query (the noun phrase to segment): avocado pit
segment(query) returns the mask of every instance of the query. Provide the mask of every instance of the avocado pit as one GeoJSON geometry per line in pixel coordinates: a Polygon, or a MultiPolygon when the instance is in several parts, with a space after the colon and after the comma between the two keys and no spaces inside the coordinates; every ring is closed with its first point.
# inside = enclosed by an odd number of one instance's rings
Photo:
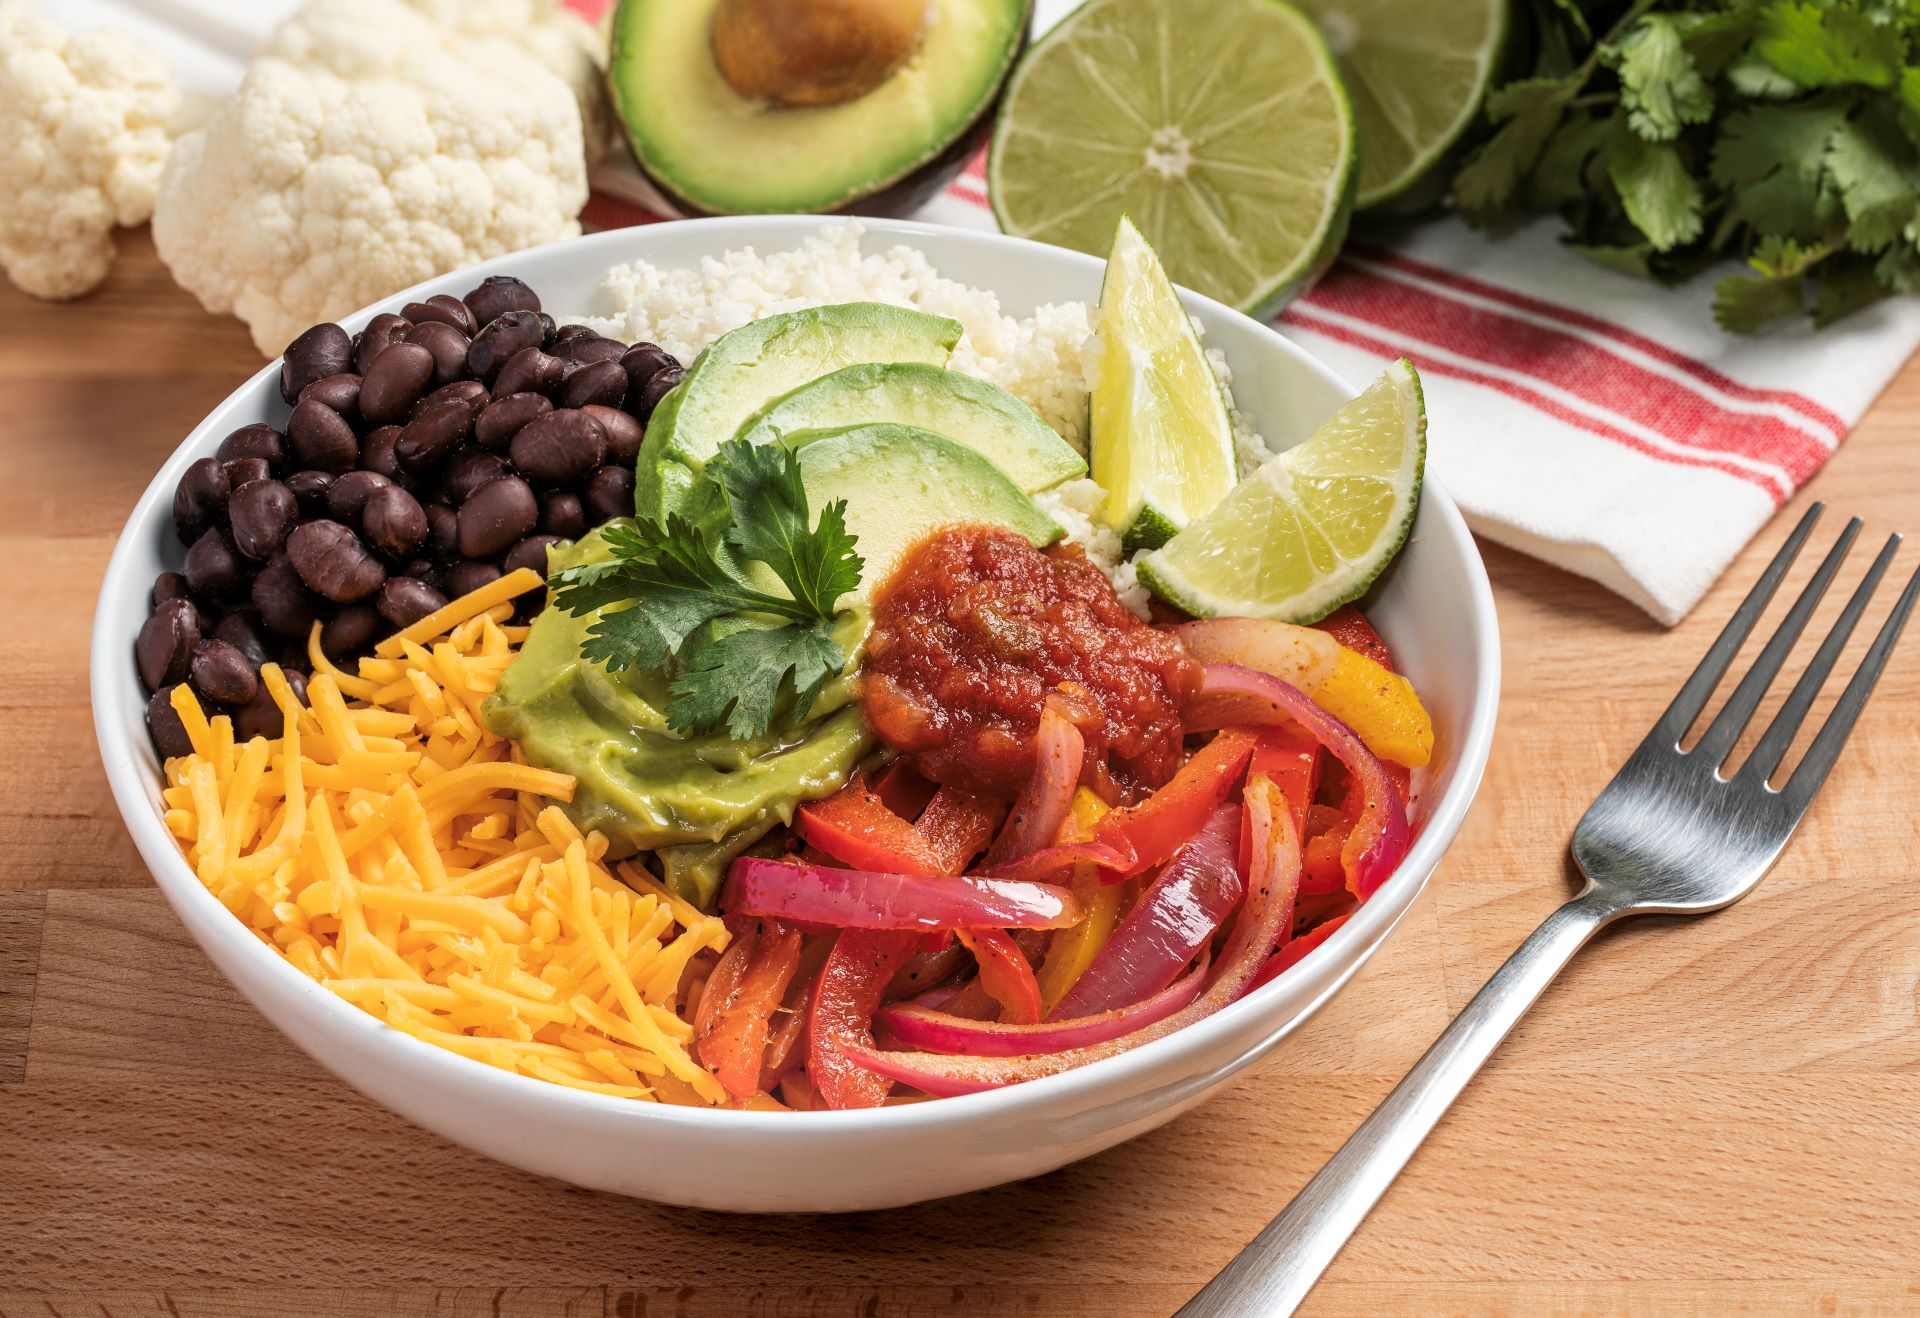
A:
{"type": "Polygon", "coordinates": [[[842,104],[868,94],[886,82],[918,49],[928,20],[928,0],[721,0],[714,12],[711,33],[712,55],[723,78],[740,96],[786,108],[809,108],[842,104]]]}

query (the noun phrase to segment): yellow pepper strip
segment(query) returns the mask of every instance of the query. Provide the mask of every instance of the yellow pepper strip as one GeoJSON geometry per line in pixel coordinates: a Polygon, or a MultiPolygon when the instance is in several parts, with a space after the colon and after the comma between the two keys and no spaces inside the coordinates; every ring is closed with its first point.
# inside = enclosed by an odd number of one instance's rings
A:
{"type": "Polygon", "coordinates": [[[1428,764],[1435,742],[1432,722],[1409,680],[1391,672],[1373,660],[1342,647],[1332,674],[1306,693],[1331,714],[1348,724],[1374,754],[1410,769],[1428,764]]]}
{"type": "MultiPolygon", "coordinates": [[[[1045,1011],[1050,1012],[1082,975],[1111,936],[1116,926],[1125,885],[1103,883],[1095,866],[1086,862],[1077,867],[1072,887],[1087,915],[1081,922],[1054,934],[1038,977],[1045,1011]]],[[[1076,789],[1063,842],[1091,839],[1099,819],[1109,812],[1109,806],[1085,787],[1076,789]]]]}

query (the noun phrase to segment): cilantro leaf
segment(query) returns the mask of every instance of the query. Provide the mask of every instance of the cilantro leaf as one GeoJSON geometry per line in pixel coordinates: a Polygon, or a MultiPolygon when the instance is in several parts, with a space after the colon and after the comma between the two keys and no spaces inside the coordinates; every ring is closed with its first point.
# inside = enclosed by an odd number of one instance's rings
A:
{"type": "Polygon", "coordinates": [[[1494,135],[1482,144],[1455,177],[1455,194],[1458,205],[1470,218],[1489,219],[1507,206],[1538,159],[1584,81],[1584,72],[1561,78],[1535,78],[1507,84],[1490,95],[1485,109],[1490,120],[1499,126],[1494,135]]]}
{"type": "Polygon", "coordinates": [[[1622,103],[1627,111],[1629,127],[1642,138],[1658,142],[1672,141],[1686,125],[1705,123],[1713,114],[1713,93],[1695,67],[1674,15],[1651,14],[1637,22],[1620,41],[1602,49],[1603,56],[1619,70],[1622,103]]]}
{"type": "Polygon", "coordinates": [[[845,654],[833,635],[829,619],[769,628],[749,625],[705,640],[685,654],[682,671],[669,685],[668,724],[675,731],[700,735],[712,732],[724,724],[731,737],[744,741],[765,732],[775,720],[783,693],[792,695],[793,717],[804,718],[824,685],[844,667],[845,654]]]}
{"type": "Polygon", "coordinates": [[[1697,239],[1702,231],[1703,195],[1699,184],[1691,175],[1678,149],[1670,144],[1649,143],[1639,138],[1630,138],[1613,152],[1609,164],[1609,177],[1618,191],[1628,219],[1646,236],[1655,251],[1666,251],[1697,239]]]}
{"type": "Polygon", "coordinates": [[[1711,176],[1729,195],[1728,221],[1749,224],[1757,231],[1811,239],[1818,238],[1832,208],[1832,197],[1822,195],[1827,146],[1845,122],[1844,109],[1824,102],[1788,105],[1758,105],[1726,117],[1712,157],[1711,176]]]}
{"type": "Polygon", "coordinates": [[[727,543],[743,557],[765,563],[803,606],[817,616],[830,617],[839,596],[857,587],[864,562],[854,551],[854,538],[845,531],[844,500],[823,508],[817,529],[808,527],[808,505],[797,456],[782,444],[760,445],[736,438],[723,446],[717,458],[719,480],[734,510],[748,510],[751,516],[737,517],[727,532],[727,543]]]}
{"type": "Polygon", "coordinates": [[[733,611],[732,602],[721,596],[686,587],[626,582],[630,590],[644,591],[642,598],[627,607],[604,611],[590,626],[581,647],[582,657],[613,670],[662,668],[702,626],[733,611]]]}
{"type": "Polygon", "coordinates": [[[1879,280],[1874,262],[1860,256],[1841,253],[1823,263],[1819,272],[1812,314],[1816,328],[1821,328],[1890,295],[1892,290],[1879,280]]]}
{"type": "Polygon", "coordinates": [[[1761,9],[1752,51],[1784,76],[1804,88],[1862,85],[1885,89],[1896,84],[1906,53],[1906,39],[1899,27],[1876,23],[1852,3],[1817,4],[1807,0],[1774,0],[1761,9]]]}
{"type": "Polygon", "coordinates": [[[1920,194],[1916,194],[1916,180],[1920,175],[1920,155],[1895,121],[1892,110],[1874,106],[1840,125],[1828,142],[1824,164],[1851,225],[1849,243],[1858,252],[1879,252],[1895,241],[1920,204],[1920,194]]]}
{"type": "Polygon", "coordinates": [[[1780,319],[1799,313],[1804,306],[1804,280],[1800,275],[1785,279],[1757,278],[1736,275],[1723,278],[1715,286],[1713,310],[1716,321],[1725,329],[1738,333],[1753,333],[1780,319]]]}

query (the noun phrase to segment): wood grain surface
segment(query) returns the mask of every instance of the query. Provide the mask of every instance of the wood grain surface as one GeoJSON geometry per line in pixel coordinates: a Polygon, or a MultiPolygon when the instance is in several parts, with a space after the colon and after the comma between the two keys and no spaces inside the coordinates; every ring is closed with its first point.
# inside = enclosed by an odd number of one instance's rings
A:
{"type": "MultiPolygon", "coordinates": [[[[1504,635],[1505,691],[1492,768],[1458,844],[1403,928],[1345,993],[1258,1072],[1163,1131],[1033,1182],[878,1216],[749,1220],[668,1209],[571,1188],[510,1170],[413,1128],[353,1094],[280,1037],[216,974],[159,898],[119,822],[92,744],[85,652],[95,591],[116,532],[151,473],[199,417],[260,363],[238,323],[207,315],[171,284],[143,234],[133,234],[108,288],[76,305],[45,306],[0,285],[0,682],[12,753],[0,759],[0,1315],[328,1315],[1082,1315],[1105,1318],[1168,1315],[1291,1197],[1571,883],[1564,850],[1571,826],[1689,669],[1805,500],[1790,506],[1687,623],[1668,633],[1601,589],[1489,545],[1504,635]]],[[[1920,1312],[1920,832],[1913,767],[1920,756],[1920,638],[1895,663],[1827,791],[1783,863],[1752,900],[1705,921],[1645,921],[1605,934],[1533,1011],[1402,1177],[1308,1301],[1310,1314],[1692,1314],[1920,1312]]],[[[1872,411],[1811,492],[1869,521],[1869,535],[1920,526],[1920,364],[1872,411]]]]}

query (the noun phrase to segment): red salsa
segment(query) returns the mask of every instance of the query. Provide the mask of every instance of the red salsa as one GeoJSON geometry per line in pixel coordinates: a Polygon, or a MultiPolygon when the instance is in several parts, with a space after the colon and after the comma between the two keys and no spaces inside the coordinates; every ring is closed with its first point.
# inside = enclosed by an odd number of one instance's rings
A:
{"type": "Polygon", "coordinates": [[[1015,795],[1034,769],[1034,740],[1043,701],[1049,693],[1061,693],[1087,744],[1085,782],[1111,800],[1133,797],[1170,779],[1182,759],[1181,707],[1197,688],[1200,670],[1175,639],[1137,619],[1120,601],[1107,578],[1077,547],[1060,545],[1042,552],[1014,532],[964,524],[937,531],[913,547],[876,595],[864,693],[865,713],[878,735],[932,780],[979,794],[1015,795]]]}

